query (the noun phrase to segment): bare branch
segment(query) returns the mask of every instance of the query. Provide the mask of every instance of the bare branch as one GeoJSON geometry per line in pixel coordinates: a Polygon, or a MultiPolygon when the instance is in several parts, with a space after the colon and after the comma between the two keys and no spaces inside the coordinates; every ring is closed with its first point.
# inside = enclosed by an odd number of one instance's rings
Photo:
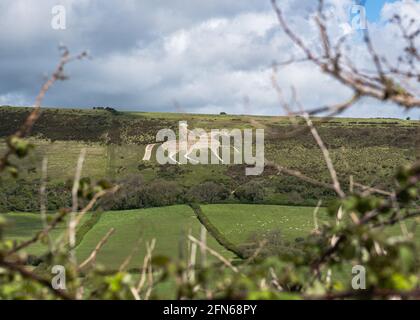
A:
{"type": "Polygon", "coordinates": [[[149,294],[150,296],[150,291],[152,287],[153,283],[152,266],[152,256],[156,243],[156,239],[152,239],[151,243],[147,242],[146,245],[146,254],[143,261],[143,265],[141,271],[141,276],[137,286],[135,289],[139,298],[141,297],[140,293],[142,290],[146,282],[147,278],[149,278],[149,288],[146,292],[146,296],[147,298],[149,294]],[[147,277],[148,272],[149,273],[149,277],[147,277]]]}
{"type": "MultiPolygon", "coordinates": [[[[48,163],[48,159],[45,157],[42,162],[42,173],[40,191],[40,208],[41,218],[43,225],[43,229],[45,230],[48,226],[46,212],[47,200],[46,191],[47,177],[48,163]]],[[[51,237],[49,233],[46,234],[48,241],[49,251],[52,252],[53,250],[53,243],[51,237]]]]}
{"type": "Polygon", "coordinates": [[[309,127],[312,134],[323,154],[325,162],[326,162],[330,175],[333,182],[334,189],[336,192],[340,197],[344,199],[345,195],[341,188],[340,184],[338,180],[337,174],[332,162],[329,152],[318,133],[313,124],[308,114],[304,112],[303,117],[306,121],[308,126],[309,127]]]}
{"type": "Polygon", "coordinates": [[[101,249],[106,243],[111,235],[115,232],[115,228],[111,228],[107,233],[99,242],[89,256],[89,257],[84,260],[78,267],[79,270],[81,270],[88,266],[88,265],[93,264],[95,263],[96,259],[98,253],[101,249]]]}
{"type": "Polygon", "coordinates": [[[202,242],[197,239],[191,235],[188,236],[188,237],[190,241],[197,244],[219,260],[233,271],[236,273],[238,272],[238,269],[234,266],[225,258],[220,254],[206,245],[202,242]]]}

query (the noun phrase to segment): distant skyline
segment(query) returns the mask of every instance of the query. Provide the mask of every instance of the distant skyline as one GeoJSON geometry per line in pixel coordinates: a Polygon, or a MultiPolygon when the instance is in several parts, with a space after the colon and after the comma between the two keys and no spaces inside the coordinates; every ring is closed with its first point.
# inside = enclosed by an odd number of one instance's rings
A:
{"type": "MultiPolygon", "coordinates": [[[[97,106],[107,106],[126,111],[158,111],[177,112],[282,115],[277,95],[271,84],[272,61],[282,62],[301,54],[279,28],[269,0],[213,0],[193,1],[179,0],[165,1],[129,0],[125,1],[73,0],[48,0],[35,2],[30,0],[2,0],[0,4],[0,105],[31,106],[45,74],[51,72],[59,59],[58,45],[63,42],[74,54],[87,49],[94,59],[73,63],[67,67],[68,81],[60,82],[51,89],[43,103],[49,107],[90,108],[97,106]],[[58,5],[65,9],[65,30],[55,30],[51,23],[54,16],[51,9],[58,5]]],[[[349,90],[318,71],[313,65],[301,63],[279,69],[278,82],[287,94],[292,86],[296,88],[301,102],[308,108],[343,102],[349,95],[349,90]]],[[[420,2],[412,0],[364,0],[368,24],[375,47],[390,58],[395,58],[400,40],[386,21],[396,13],[420,17],[420,2]]],[[[317,44],[315,27],[308,20],[308,14],[317,2],[311,0],[284,0],[278,1],[287,19],[305,41],[314,48],[317,44]]],[[[391,117],[420,119],[420,110],[405,113],[401,108],[364,98],[360,103],[342,115],[350,117],[391,117]]],[[[333,38],[344,32],[342,26],[351,22],[350,7],[355,0],[326,0],[332,22],[330,31],[333,38]]],[[[363,46],[357,32],[351,37],[350,48],[356,65],[368,68],[371,62],[361,53],[363,46]]]]}

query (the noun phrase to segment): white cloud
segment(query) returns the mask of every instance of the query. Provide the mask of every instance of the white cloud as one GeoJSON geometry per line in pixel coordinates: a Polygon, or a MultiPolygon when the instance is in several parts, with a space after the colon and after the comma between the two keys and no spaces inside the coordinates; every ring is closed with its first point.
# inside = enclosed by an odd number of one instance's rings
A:
{"type": "MultiPolygon", "coordinates": [[[[175,99],[185,111],[211,113],[216,112],[274,114],[280,114],[278,98],[271,84],[271,65],[273,61],[287,61],[291,56],[300,57],[301,53],[280,29],[268,2],[261,6],[262,1],[200,1],[200,6],[179,0],[169,3],[141,1],[118,2],[118,6],[112,1],[100,5],[97,0],[75,1],[64,1],[70,7],[69,28],[61,35],[73,51],[90,47],[95,60],[69,65],[71,80],[54,88],[45,102],[50,105],[81,106],[111,105],[119,108],[143,110],[161,110],[176,111],[172,103],[175,99]],[[243,102],[249,98],[249,105],[243,102]]],[[[48,44],[58,43],[59,35],[51,30],[44,30],[46,5],[32,11],[32,17],[13,32],[7,33],[0,31],[0,41],[9,45],[6,51],[0,54],[0,65],[6,72],[0,75],[0,95],[20,91],[28,104],[34,94],[35,77],[27,76],[51,69],[52,56],[48,44]],[[29,45],[41,49],[29,53],[29,45]],[[29,39],[26,47],[24,39],[29,39]]],[[[286,95],[290,94],[291,86],[295,87],[302,103],[310,108],[342,101],[350,95],[349,90],[321,73],[312,65],[301,63],[279,69],[278,80],[286,95]]],[[[313,6],[313,1],[296,1],[289,0],[280,2],[287,19],[312,49],[320,46],[315,24],[309,22],[307,8],[313,6]]],[[[376,45],[390,55],[397,52],[396,40],[384,19],[397,10],[407,10],[410,1],[400,1],[384,6],[381,22],[369,25],[376,45]]],[[[340,25],[348,19],[348,6],[352,1],[331,0],[327,3],[332,20],[329,25],[331,35],[335,40],[344,33],[340,25]]],[[[389,111],[393,107],[380,108],[370,100],[365,103],[370,112],[363,111],[358,106],[350,115],[354,116],[403,115],[400,111],[389,111]]],[[[360,40],[354,34],[354,40],[350,41],[352,56],[358,65],[369,67],[371,63],[360,40]]],[[[9,3],[7,18],[2,23],[8,25],[24,14],[20,6],[23,2],[31,7],[26,0],[5,1],[9,3]]],[[[0,22],[4,14],[0,12],[0,22]]]]}
{"type": "Polygon", "coordinates": [[[17,105],[21,105],[25,104],[25,98],[22,94],[16,93],[6,93],[8,94],[0,95],[0,105],[10,105],[12,106],[17,105]]]}
{"type": "Polygon", "coordinates": [[[381,19],[384,21],[391,19],[394,15],[398,14],[402,17],[406,17],[414,19],[418,21],[420,14],[420,2],[413,0],[401,0],[396,2],[386,3],[385,4],[381,11],[381,19]]]}

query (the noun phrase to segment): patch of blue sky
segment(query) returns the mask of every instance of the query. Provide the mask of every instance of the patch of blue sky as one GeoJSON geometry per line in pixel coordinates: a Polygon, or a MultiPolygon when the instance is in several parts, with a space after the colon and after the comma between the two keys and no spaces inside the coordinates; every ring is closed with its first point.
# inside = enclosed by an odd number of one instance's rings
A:
{"type": "Polygon", "coordinates": [[[367,19],[371,22],[375,22],[379,20],[380,18],[380,14],[382,9],[386,3],[391,3],[396,1],[394,0],[354,0],[354,3],[359,4],[365,6],[367,19]]]}

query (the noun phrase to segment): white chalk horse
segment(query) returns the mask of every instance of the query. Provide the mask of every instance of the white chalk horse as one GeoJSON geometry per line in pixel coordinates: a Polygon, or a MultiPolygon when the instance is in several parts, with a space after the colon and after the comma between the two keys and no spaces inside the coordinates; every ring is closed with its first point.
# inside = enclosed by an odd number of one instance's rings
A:
{"type": "MultiPolygon", "coordinates": [[[[219,148],[230,148],[221,144],[218,138],[223,136],[230,137],[230,136],[227,132],[222,130],[223,131],[215,131],[211,132],[209,137],[207,133],[200,136],[196,136],[196,139],[191,139],[190,135],[187,141],[187,150],[184,156],[188,160],[193,163],[198,163],[199,161],[190,157],[193,152],[210,149],[211,153],[219,160],[224,163],[223,159],[219,155],[219,148]]],[[[175,163],[179,164],[181,163],[174,158],[180,151],[180,143],[176,140],[169,140],[160,145],[164,152],[168,152],[168,157],[175,163]]],[[[146,146],[144,157],[143,156],[143,161],[149,161],[151,157],[152,149],[157,144],[150,144],[146,146]]],[[[236,152],[239,152],[238,148],[231,146],[236,152]]]]}

